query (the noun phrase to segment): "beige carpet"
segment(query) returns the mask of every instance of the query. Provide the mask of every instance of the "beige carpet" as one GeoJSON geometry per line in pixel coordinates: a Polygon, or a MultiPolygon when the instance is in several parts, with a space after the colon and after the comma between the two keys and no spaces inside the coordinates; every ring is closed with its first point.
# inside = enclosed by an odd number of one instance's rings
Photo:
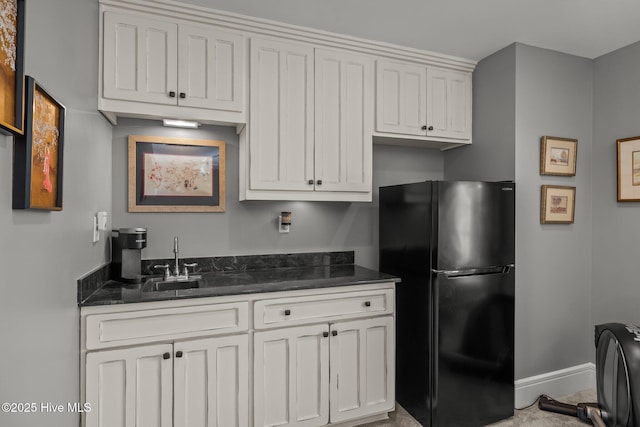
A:
{"type": "MultiPolygon", "coordinates": [[[[492,427],[571,427],[575,426],[588,427],[588,424],[582,423],[579,419],[539,410],[537,404],[522,410],[516,410],[514,417],[489,426],[492,427]]],[[[401,407],[397,404],[397,410],[391,414],[388,420],[367,424],[362,427],[423,427],[414,419],[401,407]]],[[[586,390],[570,396],[556,398],[565,403],[595,402],[597,399],[595,390],[586,390]]]]}

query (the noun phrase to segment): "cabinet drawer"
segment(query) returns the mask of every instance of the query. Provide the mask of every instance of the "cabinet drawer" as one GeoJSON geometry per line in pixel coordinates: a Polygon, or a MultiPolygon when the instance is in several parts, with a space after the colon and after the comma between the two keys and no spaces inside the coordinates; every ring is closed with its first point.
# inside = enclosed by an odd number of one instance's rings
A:
{"type": "Polygon", "coordinates": [[[117,313],[89,315],[86,319],[86,346],[88,350],[109,347],[160,341],[167,339],[177,339],[244,331],[248,330],[248,302],[232,303],[161,309],[145,310],[117,313]]]}
{"type": "Polygon", "coordinates": [[[340,293],[299,297],[273,299],[257,301],[254,306],[254,319],[256,329],[294,325],[336,320],[346,317],[355,317],[373,315],[392,314],[394,309],[393,290],[387,289],[383,290],[340,293]]]}

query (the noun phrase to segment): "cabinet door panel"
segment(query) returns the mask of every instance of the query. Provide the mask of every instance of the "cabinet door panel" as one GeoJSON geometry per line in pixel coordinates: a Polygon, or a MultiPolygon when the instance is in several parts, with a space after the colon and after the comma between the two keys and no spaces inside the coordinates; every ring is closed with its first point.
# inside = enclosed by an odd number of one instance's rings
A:
{"type": "Polygon", "coordinates": [[[426,68],[422,66],[378,60],[377,65],[376,88],[377,92],[376,107],[376,131],[383,132],[416,135],[426,135],[426,131],[422,129],[426,122],[426,68]]]}
{"type": "Polygon", "coordinates": [[[95,352],[86,354],[86,401],[92,405],[92,411],[85,413],[86,427],[125,427],[148,426],[170,427],[172,423],[172,401],[173,397],[172,358],[164,359],[163,354],[172,352],[171,344],[136,347],[128,349],[95,352]]]}
{"type": "Polygon", "coordinates": [[[175,357],[174,427],[246,427],[248,423],[248,335],[237,335],[226,337],[196,340],[176,343],[174,347],[175,353],[182,352],[180,357],[175,357]]]}
{"type": "Polygon", "coordinates": [[[181,25],[179,31],[179,91],[186,96],[179,99],[179,104],[185,106],[233,111],[242,111],[243,101],[243,77],[242,65],[244,61],[244,37],[239,34],[229,33],[210,28],[185,25],[181,25]]]}
{"type": "Polygon", "coordinates": [[[315,191],[354,191],[371,192],[371,184],[373,95],[373,61],[368,57],[337,51],[329,51],[316,49],[316,73],[315,80],[316,88],[315,175],[316,181],[321,180],[322,184],[315,187],[315,191]]]}
{"type": "Polygon", "coordinates": [[[462,139],[471,139],[471,75],[453,71],[429,68],[427,72],[427,91],[428,95],[427,114],[427,124],[434,129],[428,131],[428,136],[462,139]]]}
{"type": "Polygon", "coordinates": [[[177,98],[168,96],[170,91],[176,92],[177,82],[177,24],[133,15],[105,12],[103,32],[104,42],[103,75],[103,97],[108,98],[173,105],[177,103],[177,98]]]}
{"type": "Polygon", "coordinates": [[[313,48],[306,46],[253,38],[251,42],[250,93],[251,98],[250,113],[250,189],[255,190],[293,190],[308,191],[314,189],[307,182],[314,179],[313,162],[313,102],[314,98],[313,75],[313,48]]]}
{"type": "Polygon", "coordinates": [[[395,398],[394,390],[395,372],[394,357],[393,316],[379,318],[338,323],[331,325],[330,360],[331,371],[330,388],[331,410],[330,418],[332,423],[393,410],[395,398]]]}
{"type": "Polygon", "coordinates": [[[322,334],[328,332],[328,325],[316,325],[307,327],[290,328],[254,333],[254,426],[291,426],[312,427],[324,425],[329,422],[328,387],[329,373],[328,369],[329,349],[329,339],[322,334]]]}

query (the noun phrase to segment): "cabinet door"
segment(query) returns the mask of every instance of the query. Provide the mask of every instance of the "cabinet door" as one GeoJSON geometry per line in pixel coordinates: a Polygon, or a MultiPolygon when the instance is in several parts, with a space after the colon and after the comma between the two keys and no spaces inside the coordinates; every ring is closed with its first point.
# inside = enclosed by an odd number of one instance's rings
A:
{"type": "Polygon", "coordinates": [[[193,107],[234,111],[242,111],[243,103],[243,89],[244,37],[239,34],[229,33],[208,27],[180,25],[178,47],[179,54],[178,61],[178,69],[179,105],[193,107]]]}
{"type": "Polygon", "coordinates": [[[250,65],[250,134],[249,148],[250,152],[249,181],[251,190],[313,190],[314,174],[313,165],[314,159],[313,147],[314,125],[313,47],[264,39],[252,38],[251,42],[250,65]]]}
{"type": "Polygon", "coordinates": [[[174,348],[175,359],[174,364],[174,427],[248,427],[248,335],[240,335],[209,339],[202,339],[175,343],[174,348]]]}
{"type": "Polygon", "coordinates": [[[426,68],[422,66],[378,60],[377,64],[376,85],[376,130],[380,132],[386,132],[411,135],[426,135],[426,68]]]}
{"type": "Polygon", "coordinates": [[[103,26],[103,96],[106,98],[173,105],[177,104],[177,24],[149,18],[139,15],[130,15],[105,11],[103,26]]]}
{"type": "Polygon", "coordinates": [[[295,426],[312,427],[326,425],[329,421],[329,349],[328,324],[291,328],[254,333],[254,427],[281,426],[295,426]]]}
{"type": "Polygon", "coordinates": [[[472,110],[471,75],[463,73],[433,68],[429,68],[427,72],[427,114],[428,136],[462,139],[471,139],[471,116],[472,110]]]}
{"type": "Polygon", "coordinates": [[[394,385],[395,380],[394,335],[393,316],[337,323],[331,325],[330,356],[331,376],[330,381],[331,423],[392,410],[395,402],[394,385]]]}
{"type": "Polygon", "coordinates": [[[368,57],[337,51],[331,51],[316,49],[315,58],[315,191],[355,191],[370,192],[372,187],[371,173],[372,163],[373,99],[373,60],[368,57]]]}
{"type": "Polygon", "coordinates": [[[85,413],[87,427],[126,427],[149,426],[172,427],[172,406],[173,394],[172,371],[172,344],[135,347],[127,349],[92,352],[86,355],[86,402],[91,404],[92,411],[85,413]]]}

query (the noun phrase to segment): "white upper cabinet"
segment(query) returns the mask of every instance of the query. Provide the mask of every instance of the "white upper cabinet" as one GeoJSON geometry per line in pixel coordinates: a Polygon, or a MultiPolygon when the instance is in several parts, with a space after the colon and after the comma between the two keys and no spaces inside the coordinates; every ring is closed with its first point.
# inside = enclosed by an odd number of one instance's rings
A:
{"type": "Polygon", "coordinates": [[[179,54],[178,71],[179,104],[184,106],[235,111],[242,111],[243,106],[241,77],[243,73],[241,69],[243,63],[244,39],[242,35],[223,32],[210,27],[186,25],[180,25],[178,49],[179,54]]]}
{"type": "Polygon", "coordinates": [[[380,132],[414,135],[426,135],[424,127],[427,119],[426,110],[426,68],[418,65],[393,62],[378,60],[377,65],[377,75],[376,88],[377,92],[376,105],[376,130],[380,132]]]}
{"type": "Polygon", "coordinates": [[[370,201],[372,188],[373,75],[373,61],[370,57],[336,50],[315,49],[311,46],[269,39],[252,38],[250,60],[250,114],[248,132],[241,133],[241,147],[247,143],[247,151],[241,154],[241,172],[246,171],[246,180],[241,179],[241,199],[370,201]]]}
{"type": "MultiPolygon", "coordinates": [[[[414,141],[432,141],[441,142],[440,148],[447,148],[455,145],[471,143],[472,78],[471,73],[413,64],[382,60],[378,60],[376,68],[376,134],[378,142],[402,143],[402,139],[413,140],[413,145],[420,145],[414,141]]],[[[427,146],[439,147],[431,144],[427,146]]]]}
{"type": "Polygon", "coordinates": [[[429,67],[427,71],[427,135],[436,137],[451,138],[463,140],[471,140],[471,114],[472,108],[471,75],[462,73],[429,67]]]}
{"type": "Polygon", "coordinates": [[[182,21],[165,19],[146,14],[108,10],[103,13],[102,74],[99,107],[113,122],[119,115],[154,118],[178,118],[198,120],[213,123],[240,123],[245,121],[244,110],[244,62],[245,39],[243,34],[220,30],[216,27],[186,23],[182,21]]]}
{"type": "Polygon", "coordinates": [[[104,18],[103,96],[107,98],[163,104],[176,104],[177,78],[177,41],[178,27],[175,23],[147,18],[143,16],[106,12],[104,18]]]}
{"type": "Polygon", "coordinates": [[[345,52],[316,49],[315,56],[315,165],[316,191],[338,191],[371,192],[372,178],[373,86],[373,60],[369,57],[345,52]]]}
{"type": "Polygon", "coordinates": [[[309,46],[266,39],[252,38],[250,60],[250,116],[249,125],[250,189],[255,190],[275,190],[306,191],[313,189],[314,179],[313,101],[314,97],[313,78],[313,48],[309,46]]]}

